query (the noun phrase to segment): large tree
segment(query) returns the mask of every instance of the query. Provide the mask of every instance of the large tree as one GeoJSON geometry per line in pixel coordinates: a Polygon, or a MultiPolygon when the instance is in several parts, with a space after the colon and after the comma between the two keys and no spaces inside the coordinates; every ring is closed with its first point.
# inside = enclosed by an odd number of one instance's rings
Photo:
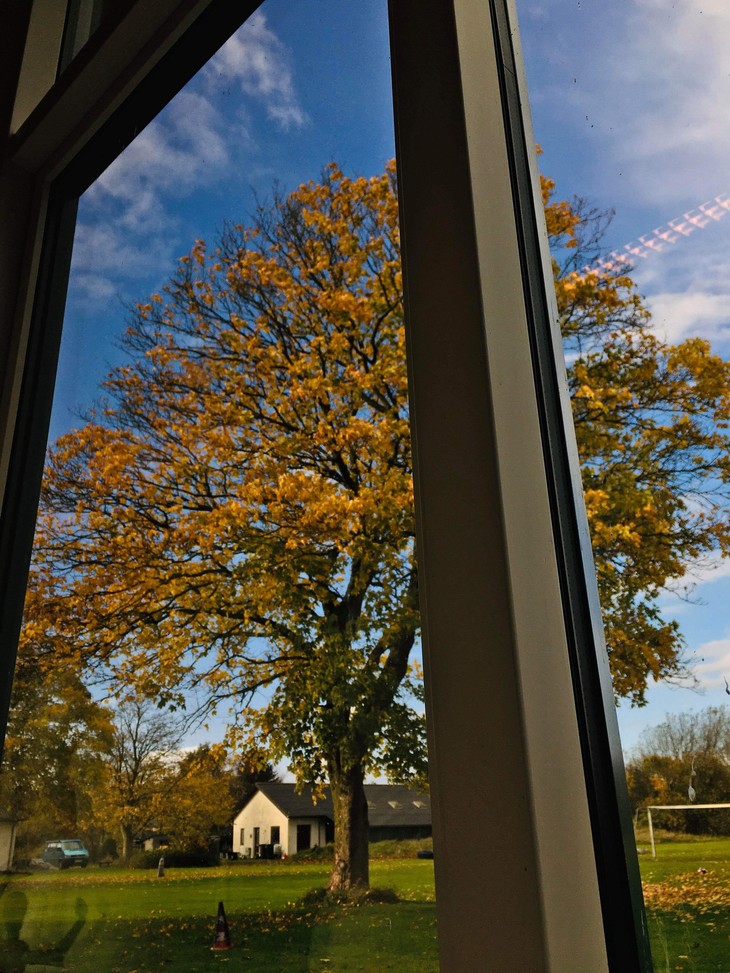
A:
{"type": "MultiPolygon", "coordinates": [[[[332,165],[321,179],[259,209],[250,227],[229,226],[215,250],[198,241],[162,293],[133,309],[126,338],[130,364],[113,372],[105,383],[105,397],[82,428],[62,438],[49,456],[35,556],[47,590],[44,636],[55,642],[57,659],[67,655],[169,705],[183,705],[192,690],[209,705],[233,706],[238,740],[287,758],[300,781],[331,783],[336,817],[333,888],[368,882],[364,774],[380,762],[392,774],[422,772],[422,758],[402,740],[416,740],[422,721],[409,704],[409,659],[418,631],[411,467],[395,177],[392,164],[383,176],[350,180],[332,165]]],[[[668,581],[681,577],[688,559],[728,543],[725,513],[706,499],[727,470],[728,367],[698,341],[671,348],[655,338],[632,281],[620,268],[583,272],[581,263],[596,251],[596,218],[576,203],[554,202],[545,180],[546,215],[558,256],[554,264],[563,332],[570,352],[570,380],[617,693],[641,701],[648,676],[674,674],[680,667],[678,631],[660,617],[655,596],[668,581]]]]}
{"type": "Polygon", "coordinates": [[[165,291],[134,310],[126,339],[131,364],[109,376],[105,402],[84,428],[61,439],[48,463],[38,548],[57,568],[48,592],[65,606],[54,618],[60,646],[89,666],[98,661],[118,680],[165,703],[182,704],[190,687],[220,703],[233,699],[241,720],[239,738],[287,758],[299,781],[329,781],[335,806],[336,841],[333,888],[368,882],[365,774],[375,763],[383,725],[406,714],[401,703],[418,626],[411,467],[394,168],[378,178],[349,180],[333,165],[320,183],[307,185],[258,212],[252,228],[230,227],[213,253],[199,241],[165,291]]]}

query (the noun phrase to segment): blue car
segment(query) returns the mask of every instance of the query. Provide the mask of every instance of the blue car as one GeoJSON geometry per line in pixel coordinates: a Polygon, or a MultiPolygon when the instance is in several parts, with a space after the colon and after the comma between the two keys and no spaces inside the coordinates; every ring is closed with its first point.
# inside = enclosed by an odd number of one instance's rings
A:
{"type": "Polygon", "coordinates": [[[81,840],[77,839],[60,839],[47,842],[42,855],[43,860],[62,869],[77,865],[85,869],[89,861],[89,853],[81,840]]]}

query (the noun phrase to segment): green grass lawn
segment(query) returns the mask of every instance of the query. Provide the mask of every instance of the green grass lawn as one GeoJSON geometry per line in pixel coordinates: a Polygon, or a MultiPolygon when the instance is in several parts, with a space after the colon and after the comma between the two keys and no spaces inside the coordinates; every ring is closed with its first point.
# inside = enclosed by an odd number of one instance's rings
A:
{"type": "Polygon", "coordinates": [[[730,838],[697,838],[685,840],[658,841],[656,861],[651,858],[648,842],[639,841],[640,863],[656,973],[681,970],[687,973],[730,973],[730,838]]]}
{"type": "MultiPolygon", "coordinates": [[[[39,973],[62,969],[79,973],[149,973],[162,970],[208,973],[229,969],[267,973],[375,973],[438,973],[433,861],[403,858],[372,861],[372,886],[396,890],[400,902],[338,906],[302,903],[307,891],[326,886],[328,862],[271,862],[235,863],[211,869],[168,869],[163,879],[153,871],[94,868],[13,876],[1,887],[0,908],[0,973],[39,973]],[[234,948],[223,952],[211,952],[218,902],[223,900],[234,948]]],[[[730,838],[660,841],[656,861],[645,850],[640,857],[656,973],[730,973],[730,838]]]]}
{"type": "Polygon", "coordinates": [[[276,973],[383,971],[392,969],[404,973],[434,973],[438,970],[432,861],[402,859],[372,862],[372,886],[393,888],[401,898],[398,903],[339,906],[300,904],[306,891],[326,885],[328,863],[249,863],[209,869],[168,869],[164,878],[157,878],[155,872],[97,868],[15,876],[4,886],[0,901],[0,972],[17,973],[64,969],[78,973],[144,973],[166,969],[202,973],[231,966],[276,973]],[[233,948],[224,952],[211,952],[218,901],[224,902],[233,948]]]}

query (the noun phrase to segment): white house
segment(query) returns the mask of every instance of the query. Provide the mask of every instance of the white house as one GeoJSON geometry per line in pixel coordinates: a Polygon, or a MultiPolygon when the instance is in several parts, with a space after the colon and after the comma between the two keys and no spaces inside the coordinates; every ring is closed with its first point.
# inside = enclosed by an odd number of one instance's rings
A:
{"type": "MultiPolygon", "coordinates": [[[[326,788],[322,797],[315,800],[311,788],[306,788],[298,794],[293,783],[263,782],[256,785],[256,791],[233,821],[233,851],[242,857],[264,857],[288,855],[332,842],[334,837],[334,815],[330,790],[326,788]]],[[[371,840],[427,837],[431,835],[431,811],[429,797],[403,785],[365,784],[371,840]]]]}

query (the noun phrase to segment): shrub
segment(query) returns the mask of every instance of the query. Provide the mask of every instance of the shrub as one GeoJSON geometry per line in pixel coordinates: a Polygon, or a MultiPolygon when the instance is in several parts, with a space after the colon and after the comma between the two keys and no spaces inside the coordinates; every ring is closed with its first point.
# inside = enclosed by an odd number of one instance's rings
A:
{"type": "Polygon", "coordinates": [[[304,907],[308,908],[331,905],[353,905],[358,906],[366,903],[385,904],[397,904],[400,900],[395,890],[387,888],[360,888],[356,887],[349,890],[330,890],[322,888],[309,890],[302,898],[299,904],[304,907]]]}
{"type": "Polygon", "coordinates": [[[106,837],[101,844],[99,851],[99,857],[103,859],[115,859],[118,857],[117,842],[113,837],[106,837]]]}
{"type": "Polygon", "coordinates": [[[423,838],[419,839],[391,839],[371,843],[369,847],[369,855],[371,860],[384,859],[415,858],[420,851],[432,851],[433,843],[431,838],[423,838]]]}
{"type": "MultiPolygon", "coordinates": [[[[393,839],[370,843],[369,848],[369,854],[370,860],[383,859],[414,858],[419,851],[432,851],[433,845],[431,837],[421,839],[393,839]]],[[[322,846],[317,846],[291,855],[290,860],[298,862],[309,862],[332,861],[334,856],[332,843],[322,846]]]]}
{"type": "Polygon", "coordinates": [[[298,862],[308,862],[331,861],[334,859],[334,847],[332,843],[321,846],[317,846],[295,853],[290,856],[290,860],[298,862]]]}
{"type": "Polygon", "coordinates": [[[207,847],[181,848],[169,847],[152,851],[143,851],[135,852],[131,858],[129,864],[131,868],[148,869],[157,868],[160,858],[164,858],[165,867],[208,867],[218,864],[218,854],[217,845],[207,847]]]}

